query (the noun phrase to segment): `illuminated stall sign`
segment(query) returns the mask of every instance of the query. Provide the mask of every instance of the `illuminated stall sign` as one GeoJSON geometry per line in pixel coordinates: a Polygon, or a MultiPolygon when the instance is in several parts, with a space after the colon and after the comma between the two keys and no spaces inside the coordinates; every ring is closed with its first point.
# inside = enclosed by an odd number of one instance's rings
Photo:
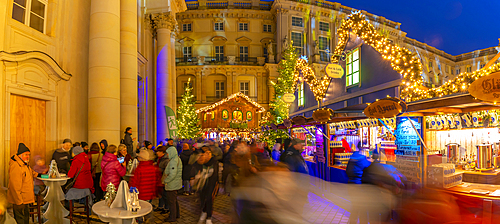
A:
{"type": "MultiPolygon", "coordinates": [[[[397,127],[395,132],[396,138],[395,145],[396,143],[397,149],[395,152],[396,155],[411,156],[419,156],[421,149],[421,142],[419,137],[419,133],[416,132],[412,125],[407,117],[397,117],[397,127]]],[[[411,120],[416,129],[422,134],[421,118],[413,117],[412,116],[411,120]]]]}

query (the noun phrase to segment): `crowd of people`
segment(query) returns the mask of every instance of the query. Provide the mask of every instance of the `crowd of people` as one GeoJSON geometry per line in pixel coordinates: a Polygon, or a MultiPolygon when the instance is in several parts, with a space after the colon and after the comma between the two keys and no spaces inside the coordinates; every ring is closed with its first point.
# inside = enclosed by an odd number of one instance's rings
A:
{"type": "MultiPolygon", "coordinates": [[[[232,187],[237,187],[244,179],[271,167],[287,167],[277,161],[285,162],[291,171],[307,173],[307,167],[301,155],[304,141],[297,139],[287,139],[281,145],[281,138],[277,140],[271,151],[266,143],[255,140],[245,141],[237,139],[218,142],[208,139],[198,139],[182,140],[166,139],[166,142],[160,141],[156,148],[150,141],[143,141],[142,145],[138,144],[135,151],[133,145],[137,138],[132,138],[132,128],[127,128],[119,145],[110,144],[104,139],[99,142],[95,142],[90,145],[85,142],[73,142],[69,139],[64,139],[60,147],[53,152],[51,159],[55,161],[59,172],[75,179],[74,184],[70,188],[76,190],[88,190],[91,194],[91,199],[94,203],[103,200],[108,184],[112,183],[117,188],[122,180],[128,180],[129,186],[137,188],[139,192],[139,199],[150,202],[154,199],[158,199],[158,206],[154,205],[154,212],[169,215],[165,222],[176,222],[180,217],[178,195],[186,195],[198,194],[201,211],[199,223],[212,223],[213,206],[215,197],[221,188],[223,193],[230,195],[232,187]]],[[[45,164],[46,160],[39,155],[35,156],[35,165],[32,169],[29,164],[31,153],[27,146],[21,143],[18,148],[17,154],[12,156],[10,163],[9,189],[7,199],[13,206],[15,220],[19,223],[28,223],[29,214],[28,205],[34,202],[36,195],[44,194],[45,187],[42,181],[35,178],[49,172],[49,167],[45,164]]],[[[155,216],[149,215],[136,220],[140,223],[147,222],[155,216]]]]}

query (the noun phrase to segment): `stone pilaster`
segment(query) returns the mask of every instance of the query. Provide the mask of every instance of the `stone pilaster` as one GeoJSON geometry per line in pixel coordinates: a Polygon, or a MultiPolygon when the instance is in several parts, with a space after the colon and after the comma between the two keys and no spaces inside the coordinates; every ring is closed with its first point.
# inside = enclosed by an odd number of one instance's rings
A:
{"type": "Polygon", "coordinates": [[[135,1],[125,0],[121,0],[120,11],[120,61],[120,125],[121,135],[124,135],[123,132],[127,127],[131,127],[133,132],[133,137],[138,137],[138,112],[137,108],[138,94],[138,85],[137,76],[138,72],[137,53],[137,4],[135,1]]]}
{"type": "MultiPolygon", "coordinates": [[[[110,0],[106,1],[98,0],[91,0],[89,40],[89,60],[88,91],[88,142],[98,142],[103,139],[107,140],[109,144],[118,144],[120,139],[120,44],[120,0],[110,0]]],[[[134,63],[137,64],[137,58],[134,63]]]]}

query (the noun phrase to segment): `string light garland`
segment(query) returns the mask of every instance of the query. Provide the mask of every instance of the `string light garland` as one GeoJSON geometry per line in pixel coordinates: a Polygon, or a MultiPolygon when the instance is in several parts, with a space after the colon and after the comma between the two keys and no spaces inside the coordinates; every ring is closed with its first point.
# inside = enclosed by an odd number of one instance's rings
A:
{"type": "Polygon", "coordinates": [[[381,54],[383,58],[390,61],[392,68],[403,76],[403,87],[401,91],[401,97],[408,101],[413,99],[416,95],[416,93],[423,90],[419,89],[423,82],[421,75],[423,70],[421,62],[414,53],[407,49],[393,44],[385,37],[379,34],[375,28],[368,21],[363,14],[358,11],[351,14],[347,20],[345,20],[337,31],[338,42],[331,60],[332,63],[338,63],[349,39],[350,33],[352,33],[363,39],[365,43],[371,46],[381,54]]]}
{"type": "Polygon", "coordinates": [[[221,105],[237,97],[241,97],[245,99],[246,101],[250,103],[254,106],[258,108],[257,114],[258,113],[260,113],[265,112],[265,108],[263,107],[259,104],[252,100],[247,96],[244,94],[240,92],[233,94],[228,97],[210,105],[196,110],[196,113],[200,114],[199,113],[208,111],[212,110],[221,105]]]}
{"type": "Polygon", "coordinates": [[[331,78],[325,74],[321,79],[317,80],[315,74],[311,67],[308,66],[307,61],[303,58],[298,58],[294,70],[294,92],[297,85],[299,78],[301,70],[305,81],[309,84],[310,88],[314,95],[316,100],[319,102],[321,102],[325,95],[328,89],[330,82],[331,78]]]}

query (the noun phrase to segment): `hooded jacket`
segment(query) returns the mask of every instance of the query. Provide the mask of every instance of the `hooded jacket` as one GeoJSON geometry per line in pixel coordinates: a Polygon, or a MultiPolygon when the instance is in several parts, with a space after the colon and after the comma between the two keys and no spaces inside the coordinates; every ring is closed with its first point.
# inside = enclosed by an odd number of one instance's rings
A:
{"type": "Polygon", "coordinates": [[[370,164],[370,163],[365,156],[359,153],[359,151],[355,151],[351,156],[348,162],[346,169],[346,173],[348,177],[348,183],[361,184],[361,180],[363,173],[364,169],[371,165],[370,164]]]}
{"type": "Polygon", "coordinates": [[[104,144],[104,148],[102,150],[101,148],[101,153],[104,154],[105,154],[106,150],[108,146],[108,144],[107,140],[104,139],[100,141],[99,146],[99,148],[101,144],[104,144]]]}
{"type": "Polygon", "coordinates": [[[182,186],[182,172],[183,168],[182,163],[179,157],[178,156],[177,151],[175,147],[172,146],[167,149],[166,153],[168,154],[170,161],[165,169],[165,170],[163,174],[164,177],[162,181],[165,186],[165,190],[168,191],[178,190],[183,187],[182,186]]]}
{"type": "Polygon", "coordinates": [[[90,189],[93,194],[95,190],[93,186],[93,181],[91,173],[91,167],[90,162],[87,155],[85,153],[81,153],[79,154],[73,158],[73,160],[72,164],[68,173],[68,177],[73,178],[77,175],[75,182],[73,186],[73,188],[80,189],[86,189],[86,188],[90,189]],[[81,172],[78,174],[79,170],[81,172]]]}
{"type": "Polygon", "coordinates": [[[129,186],[132,187],[137,187],[139,194],[139,200],[150,200],[154,199],[156,195],[157,177],[157,168],[152,160],[148,161],[140,161],[134,173],[134,176],[130,179],[129,186]]]}
{"type": "Polygon", "coordinates": [[[7,201],[12,204],[18,205],[34,203],[35,202],[34,189],[34,179],[38,174],[29,167],[18,155],[13,155],[9,163],[9,179],[8,190],[7,201]]]}
{"type": "Polygon", "coordinates": [[[118,160],[116,155],[106,152],[103,157],[102,159],[101,168],[102,170],[101,181],[100,185],[103,191],[106,191],[106,188],[109,183],[113,183],[117,189],[118,187],[122,177],[126,174],[126,168],[121,165],[118,160]]]}
{"type": "Polygon", "coordinates": [[[52,157],[52,160],[55,160],[57,164],[58,170],[61,173],[67,174],[69,170],[70,166],[71,157],[68,151],[65,150],[61,148],[55,150],[52,157]]]}

